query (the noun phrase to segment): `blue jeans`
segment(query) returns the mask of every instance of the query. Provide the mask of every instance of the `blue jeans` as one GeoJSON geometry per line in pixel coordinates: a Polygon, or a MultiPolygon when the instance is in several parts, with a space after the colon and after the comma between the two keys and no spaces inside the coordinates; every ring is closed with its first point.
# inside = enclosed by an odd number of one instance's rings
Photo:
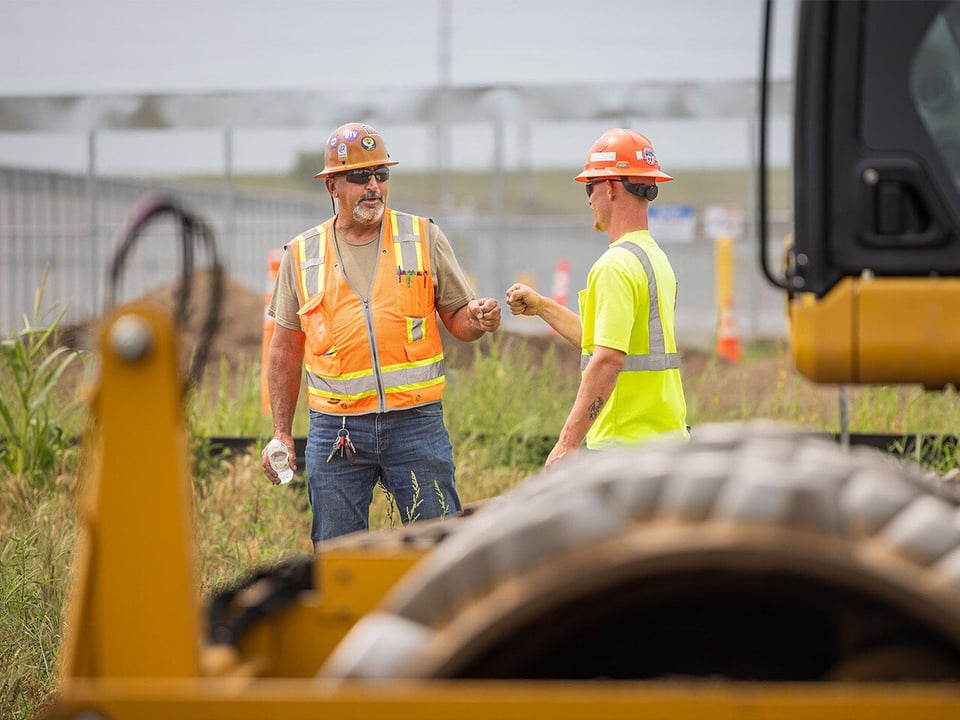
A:
{"type": "Polygon", "coordinates": [[[450,440],[444,424],[442,403],[438,402],[409,409],[346,417],[345,426],[356,449],[354,465],[338,452],[328,463],[327,458],[345,418],[310,410],[310,423],[305,453],[309,496],[313,515],[311,537],[315,546],[321,541],[368,528],[370,507],[376,483],[380,480],[393,497],[402,523],[460,513],[461,506],[455,485],[455,468],[450,440]]]}

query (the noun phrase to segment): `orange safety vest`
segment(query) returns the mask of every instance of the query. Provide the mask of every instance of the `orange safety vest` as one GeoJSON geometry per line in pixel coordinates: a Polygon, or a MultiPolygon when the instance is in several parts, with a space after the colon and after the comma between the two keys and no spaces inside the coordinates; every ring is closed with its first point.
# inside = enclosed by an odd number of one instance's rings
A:
{"type": "Polygon", "coordinates": [[[435,297],[428,245],[429,219],[386,209],[383,217],[379,259],[374,275],[371,296],[366,302],[350,287],[341,269],[342,262],[333,239],[333,218],[301,235],[288,244],[296,274],[301,326],[306,336],[304,359],[307,381],[307,395],[310,408],[325,413],[351,415],[407,408],[441,400],[444,383],[444,357],[436,318],[435,297]]]}

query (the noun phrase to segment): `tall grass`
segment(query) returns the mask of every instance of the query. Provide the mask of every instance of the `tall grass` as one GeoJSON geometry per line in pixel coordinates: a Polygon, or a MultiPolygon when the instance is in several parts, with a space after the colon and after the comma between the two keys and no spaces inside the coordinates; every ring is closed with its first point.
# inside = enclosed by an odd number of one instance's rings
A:
{"type": "Polygon", "coordinates": [[[445,419],[457,456],[458,478],[469,478],[469,482],[458,480],[462,499],[467,502],[499,494],[541,466],[553,444],[575,399],[579,376],[563,376],[554,346],[550,346],[543,355],[532,351],[524,340],[508,347],[502,336],[489,336],[472,348],[473,360],[468,369],[450,371],[444,397],[445,419]]]}
{"type": "Polygon", "coordinates": [[[0,507],[0,667],[0,715],[5,718],[28,718],[48,696],[55,684],[57,653],[61,640],[62,615],[69,578],[69,562],[75,537],[73,493],[75,484],[70,476],[60,475],[44,489],[35,488],[22,477],[3,477],[4,497],[0,507]]]}
{"type": "MultiPolygon", "coordinates": [[[[309,507],[301,471],[290,485],[273,486],[263,478],[258,452],[234,456],[213,452],[202,442],[205,435],[267,434],[270,422],[260,414],[259,367],[252,366],[238,370],[220,366],[220,376],[208,374],[205,387],[189,396],[186,414],[193,439],[196,543],[201,590],[211,593],[254,568],[311,552],[309,507]]],[[[67,461],[46,475],[14,474],[8,467],[0,470],[0,630],[0,713],[5,718],[28,718],[48,700],[53,689],[71,550],[76,533],[74,500],[77,478],[75,462],[67,461]]],[[[444,402],[446,423],[454,446],[458,488],[465,505],[501,493],[537,470],[549,450],[575,397],[578,376],[566,377],[552,351],[540,357],[521,343],[509,346],[496,336],[474,345],[472,362],[450,369],[444,402]]],[[[783,348],[773,345],[757,350],[734,372],[713,360],[685,378],[690,424],[764,416],[836,431],[835,391],[813,387],[789,372],[783,348]],[[756,386],[763,375],[770,380],[758,397],[756,386]]],[[[864,432],[955,432],[960,426],[960,406],[956,392],[926,393],[914,388],[875,388],[850,392],[852,428],[864,432]]],[[[924,448],[916,458],[942,473],[960,465],[960,454],[955,447],[924,448]]],[[[404,517],[383,493],[378,493],[370,515],[372,528],[396,528],[404,517]]],[[[306,412],[302,406],[295,421],[295,434],[306,432],[306,412]]]]}
{"type": "Polygon", "coordinates": [[[56,332],[67,307],[41,309],[45,278],[37,295],[32,318],[24,317],[24,327],[12,336],[0,341],[0,464],[12,477],[24,478],[32,487],[42,487],[48,477],[62,466],[71,442],[68,425],[76,402],[59,391],[61,379],[68,368],[78,357],[78,353],[56,345],[56,332]]]}

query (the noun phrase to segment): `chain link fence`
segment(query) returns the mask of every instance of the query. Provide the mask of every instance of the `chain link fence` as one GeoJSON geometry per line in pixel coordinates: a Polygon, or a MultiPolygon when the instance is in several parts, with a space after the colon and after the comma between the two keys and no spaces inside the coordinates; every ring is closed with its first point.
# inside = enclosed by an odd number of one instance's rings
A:
{"type": "MultiPolygon", "coordinates": [[[[126,227],[129,212],[144,195],[159,188],[144,182],[0,167],[0,331],[5,337],[22,326],[24,316],[32,318],[38,292],[43,289],[41,309],[66,304],[65,323],[98,317],[106,300],[109,263],[126,227]]],[[[606,236],[593,232],[585,212],[567,217],[501,216],[417,209],[432,216],[450,239],[461,263],[481,294],[502,299],[505,289],[518,279],[534,284],[542,292],[553,295],[561,260],[568,266],[566,302],[573,310],[591,264],[606,246],[606,236]]],[[[214,228],[224,266],[232,281],[260,293],[265,290],[269,251],[328,217],[332,209],[325,194],[312,199],[172,185],[168,188],[214,228]]],[[[699,211],[693,236],[682,242],[661,241],[673,264],[679,280],[678,331],[683,345],[706,345],[713,341],[717,318],[715,291],[715,250],[699,211]]],[[[735,319],[743,339],[785,336],[784,297],[763,279],[757,266],[753,227],[749,220],[734,252],[735,319]]],[[[174,228],[158,225],[127,265],[118,300],[128,299],[175,280],[181,264],[174,228]]],[[[520,332],[544,332],[545,326],[534,319],[506,317],[504,327],[520,332]]],[[[774,218],[771,238],[785,238],[789,228],[788,218],[774,218]]],[[[779,262],[779,248],[771,248],[770,264],[779,262]]]]}

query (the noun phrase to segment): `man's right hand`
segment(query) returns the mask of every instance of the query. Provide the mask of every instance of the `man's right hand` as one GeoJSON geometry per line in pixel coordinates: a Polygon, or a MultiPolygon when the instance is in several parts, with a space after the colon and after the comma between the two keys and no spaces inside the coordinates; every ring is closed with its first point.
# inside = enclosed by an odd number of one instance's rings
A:
{"type": "MultiPolygon", "coordinates": [[[[291,470],[296,471],[296,452],[294,442],[291,435],[284,433],[278,433],[273,436],[285,444],[288,450],[289,456],[289,463],[291,470]]],[[[262,468],[267,478],[275,485],[281,484],[280,479],[270,463],[266,448],[266,444],[262,451],[261,457],[262,461],[262,468]]]]}
{"type": "Polygon", "coordinates": [[[534,316],[538,315],[544,299],[541,295],[525,284],[519,283],[515,283],[506,292],[506,298],[507,304],[513,315],[519,315],[534,316]]]}

